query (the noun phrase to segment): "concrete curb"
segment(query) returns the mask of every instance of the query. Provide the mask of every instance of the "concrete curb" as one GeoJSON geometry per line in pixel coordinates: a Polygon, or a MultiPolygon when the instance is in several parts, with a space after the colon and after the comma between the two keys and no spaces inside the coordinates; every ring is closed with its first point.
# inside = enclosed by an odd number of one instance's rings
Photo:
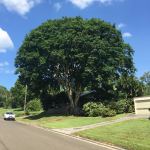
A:
{"type": "Polygon", "coordinates": [[[52,130],[52,132],[56,132],[55,133],[70,137],[78,140],[93,144],[99,146],[107,148],[111,150],[126,150],[124,149],[120,147],[118,147],[113,145],[100,142],[99,142],[89,139],[83,137],[77,136],[71,134],[67,134],[55,131],[52,130]]]}
{"type": "Polygon", "coordinates": [[[22,121],[18,121],[16,122],[22,124],[37,128],[38,129],[45,130],[43,131],[51,132],[65,136],[78,140],[84,142],[92,144],[98,146],[109,149],[110,150],[125,150],[127,149],[123,149],[123,148],[108,144],[100,142],[99,142],[89,139],[78,136],[77,136],[70,134],[63,133],[52,129],[46,128],[39,126],[28,123],[22,121]]]}

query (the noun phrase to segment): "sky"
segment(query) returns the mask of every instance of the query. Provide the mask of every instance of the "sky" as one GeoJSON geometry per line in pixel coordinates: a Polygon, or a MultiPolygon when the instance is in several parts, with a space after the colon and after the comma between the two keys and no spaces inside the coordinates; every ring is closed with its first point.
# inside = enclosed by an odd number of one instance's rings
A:
{"type": "Polygon", "coordinates": [[[70,17],[80,16],[86,19],[94,18],[98,18],[106,21],[112,24],[116,24],[117,28],[121,31],[125,42],[130,44],[135,51],[134,56],[134,62],[137,69],[136,76],[138,77],[142,76],[145,72],[150,71],[150,0],[0,0],[0,84],[10,89],[14,84],[17,78],[17,75],[15,75],[15,68],[14,63],[17,52],[22,43],[24,39],[26,34],[30,33],[31,30],[37,27],[49,19],[53,19],[60,18],[65,16],[70,17]]]}

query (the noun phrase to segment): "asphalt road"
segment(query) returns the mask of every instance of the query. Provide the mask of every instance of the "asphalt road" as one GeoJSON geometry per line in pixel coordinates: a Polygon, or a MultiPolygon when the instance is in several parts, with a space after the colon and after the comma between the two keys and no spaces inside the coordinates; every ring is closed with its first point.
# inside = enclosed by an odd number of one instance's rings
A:
{"type": "Polygon", "coordinates": [[[5,121],[2,119],[0,119],[0,150],[109,150],[111,149],[102,147],[76,139],[49,131],[47,131],[33,127],[15,122],[13,121],[5,121]]]}

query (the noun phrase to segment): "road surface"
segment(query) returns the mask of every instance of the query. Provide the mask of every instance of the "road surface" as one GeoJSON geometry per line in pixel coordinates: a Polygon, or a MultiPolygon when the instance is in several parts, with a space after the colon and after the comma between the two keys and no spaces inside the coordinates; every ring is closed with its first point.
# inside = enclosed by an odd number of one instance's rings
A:
{"type": "Polygon", "coordinates": [[[59,134],[49,131],[47,131],[33,127],[15,122],[13,121],[5,121],[2,119],[0,119],[0,150],[109,150],[111,149],[102,147],[76,139],[63,135],[59,134]]]}

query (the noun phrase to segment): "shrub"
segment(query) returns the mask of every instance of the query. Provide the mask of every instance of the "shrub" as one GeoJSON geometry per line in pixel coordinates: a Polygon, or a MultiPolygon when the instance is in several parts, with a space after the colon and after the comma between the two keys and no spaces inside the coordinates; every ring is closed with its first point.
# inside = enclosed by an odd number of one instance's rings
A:
{"type": "Polygon", "coordinates": [[[106,107],[101,103],[89,102],[83,105],[83,110],[85,114],[86,115],[90,117],[102,116],[103,117],[111,117],[116,115],[116,111],[106,107]]]}
{"type": "Polygon", "coordinates": [[[134,104],[134,103],[133,99],[128,99],[127,102],[127,113],[131,113],[135,111],[134,104]]]}
{"type": "Polygon", "coordinates": [[[116,111],[115,110],[111,110],[110,108],[105,107],[102,112],[101,115],[103,117],[112,117],[116,115],[116,111]]]}
{"type": "Polygon", "coordinates": [[[118,100],[120,101],[116,102],[116,112],[119,114],[126,113],[127,111],[127,102],[124,98],[123,100],[118,100]]]}
{"type": "Polygon", "coordinates": [[[35,99],[27,103],[26,110],[27,113],[34,111],[40,111],[42,108],[41,101],[39,99],[35,99]]]}
{"type": "Polygon", "coordinates": [[[119,114],[126,113],[130,113],[134,112],[134,103],[132,99],[123,99],[116,102],[113,102],[109,103],[108,108],[109,108],[116,111],[118,115],[119,114]]]}
{"type": "Polygon", "coordinates": [[[99,116],[101,116],[101,113],[104,107],[106,107],[101,103],[89,102],[83,105],[83,110],[86,116],[94,117],[99,116]]]}

